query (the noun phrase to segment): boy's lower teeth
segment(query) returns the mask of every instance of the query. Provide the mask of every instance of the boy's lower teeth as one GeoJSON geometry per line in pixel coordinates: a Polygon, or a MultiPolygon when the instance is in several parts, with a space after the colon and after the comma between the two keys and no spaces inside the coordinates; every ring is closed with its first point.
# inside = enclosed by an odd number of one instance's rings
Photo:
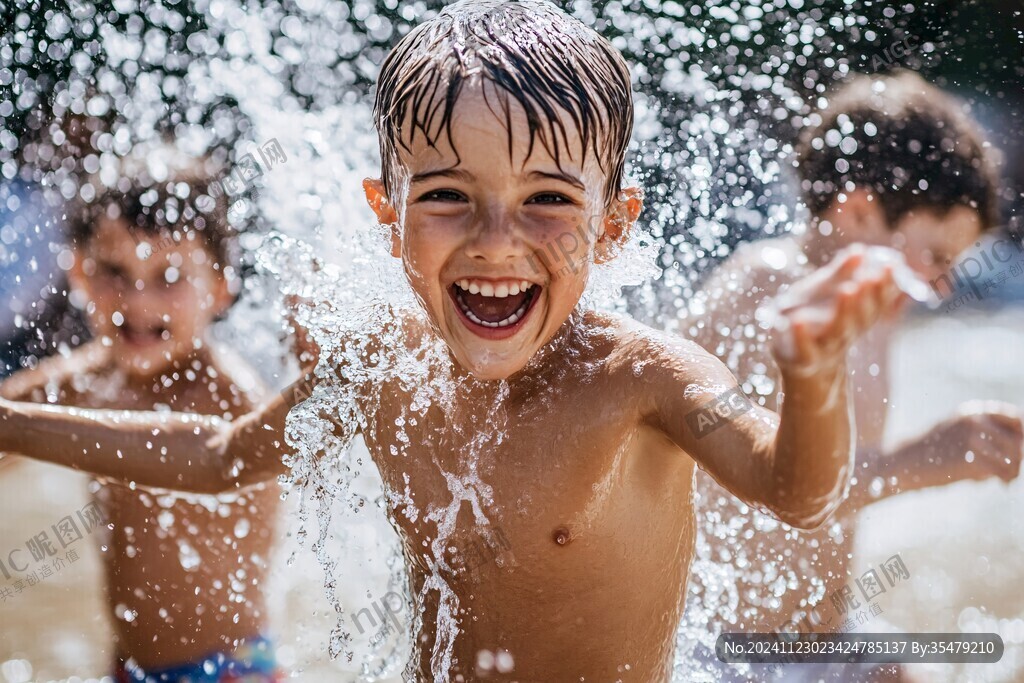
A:
{"type": "Polygon", "coordinates": [[[476,315],[466,301],[464,296],[460,291],[456,291],[456,300],[462,312],[468,319],[476,324],[486,327],[493,328],[500,328],[510,326],[522,319],[529,307],[533,294],[526,296],[521,305],[509,316],[499,321],[487,321],[476,315]]]}

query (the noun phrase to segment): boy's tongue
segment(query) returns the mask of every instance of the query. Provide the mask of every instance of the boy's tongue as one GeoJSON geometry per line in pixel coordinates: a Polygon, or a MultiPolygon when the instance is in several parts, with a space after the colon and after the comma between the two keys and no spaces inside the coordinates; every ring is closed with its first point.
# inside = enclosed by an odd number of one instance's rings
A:
{"type": "Polygon", "coordinates": [[[520,308],[527,299],[528,293],[524,292],[502,298],[484,296],[480,294],[473,294],[463,291],[461,296],[467,307],[476,317],[487,322],[499,322],[508,318],[520,308]]]}

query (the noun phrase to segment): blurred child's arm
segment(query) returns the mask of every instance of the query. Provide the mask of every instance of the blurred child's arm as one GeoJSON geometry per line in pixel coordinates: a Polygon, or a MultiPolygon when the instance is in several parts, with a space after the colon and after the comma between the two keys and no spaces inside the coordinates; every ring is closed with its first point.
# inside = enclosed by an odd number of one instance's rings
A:
{"type": "MultiPolygon", "coordinates": [[[[97,355],[95,347],[87,346],[80,349],[68,357],[58,355],[46,358],[34,367],[21,369],[0,382],[0,398],[12,401],[30,401],[40,403],[46,402],[51,395],[56,396],[62,391],[62,386],[70,374],[79,371],[83,371],[95,362],[97,355]]],[[[18,458],[13,454],[0,453],[0,469],[18,462],[18,458]]]]}
{"type": "MultiPolygon", "coordinates": [[[[0,384],[0,399],[4,399],[15,400],[19,397],[14,389],[14,383],[8,379],[0,384]]],[[[8,453],[0,452],[0,472],[18,462],[16,455],[8,453]]]]}
{"type": "Polygon", "coordinates": [[[854,509],[902,493],[966,480],[979,481],[997,477],[1007,483],[1020,474],[1024,433],[1019,411],[1011,405],[994,402],[972,402],[961,407],[959,414],[937,425],[921,437],[905,443],[891,452],[857,451],[856,482],[851,487],[848,505],[854,509]]]}
{"type": "Polygon", "coordinates": [[[315,382],[310,372],[259,409],[231,423],[215,417],[190,414],[131,411],[91,410],[0,400],[0,451],[10,452],[88,472],[99,477],[148,487],[206,493],[219,493],[266,481],[286,471],[283,461],[285,421],[290,408],[308,397],[315,382]]]}
{"type": "Polygon", "coordinates": [[[779,331],[786,337],[772,339],[785,393],[779,416],[748,402],[723,364],[709,354],[692,351],[665,362],[651,376],[654,420],[665,433],[726,489],[754,505],[768,508],[786,523],[800,527],[812,527],[821,523],[840,504],[852,467],[853,430],[852,415],[847,389],[846,352],[852,341],[897,304],[901,295],[889,267],[867,268],[861,250],[851,250],[808,278],[794,285],[780,311],[779,331]]]}

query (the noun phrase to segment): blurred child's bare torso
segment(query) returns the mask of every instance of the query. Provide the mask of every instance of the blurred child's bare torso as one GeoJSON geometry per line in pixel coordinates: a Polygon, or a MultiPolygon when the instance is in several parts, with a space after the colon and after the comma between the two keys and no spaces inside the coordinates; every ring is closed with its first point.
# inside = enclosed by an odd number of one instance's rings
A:
{"type": "MultiPolygon", "coordinates": [[[[725,632],[767,633],[782,630],[797,632],[836,632],[846,619],[829,598],[852,582],[850,570],[856,519],[844,505],[817,530],[795,530],[763,515],[753,536],[732,533],[728,545],[711,537],[712,555],[741,567],[735,578],[739,603],[732,618],[718,628],[725,632]]],[[[812,272],[796,239],[778,238],[745,245],[713,275],[705,290],[714,306],[705,320],[711,320],[717,329],[703,329],[696,335],[707,349],[723,358],[752,397],[763,396],[765,408],[779,411],[779,376],[758,310],[796,280],[812,272]],[[755,328],[757,336],[747,336],[755,328]]],[[[882,445],[888,409],[888,349],[892,333],[892,324],[878,324],[852,347],[846,359],[855,414],[858,449],[877,449],[882,445]]],[[[724,521],[738,515],[762,515],[743,505],[703,473],[697,473],[697,489],[706,500],[699,507],[719,510],[724,521]]],[[[861,480],[852,486],[870,484],[861,480]]]]}
{"type": "MultiPolygon", "coordinates": [[[[240,494],[214,497],[161,493],[98,481],[93,488],[111,529],[102,539],[101,557],[106,575],[106,591],[116,636],[115,657],[130,658],[145,669],[198,661],[214,652],[231,652],[239,641],[266,632],[265,581],[274,532],[272,521],[279,502],[274,486],[252,488],[240,494]]],[[[170,410],[232,418],[252,410],[254,395],[238,388],[236,368],[223,368],[219,358],[196,359],[158,388],[133,384],[112,368],[102,349],[93,345],[74,351],[70,357],[46,362],[39,368],[51,376],[46,396],[32,396],[32,400],[99,409],[170,410]]]]}

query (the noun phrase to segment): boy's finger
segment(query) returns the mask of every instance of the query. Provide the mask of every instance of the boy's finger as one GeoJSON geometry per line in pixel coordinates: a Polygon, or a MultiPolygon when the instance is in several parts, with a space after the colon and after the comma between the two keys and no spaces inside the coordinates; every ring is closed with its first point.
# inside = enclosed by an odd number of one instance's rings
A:
{"type": "Polygon", "coordinates": [[[864,262],[864,254],[862,250],[852,250],[848,255],[840,261],[837,268],[831,275],[830,280],[849,280],[864,262]]]}
{"type": "Polygon", "coordinates": [[[875,322],[884,319],[889,320],[902,309],[908,299],[907,295],[898,287],[893,279],[887,278],[881,283],[879,292],[877,316],[875,322]]]}
{"type": "Polygon", "coordinates": [[[854,330],[859,324],[858,318],[860,313],[858,309],[860,304],[860,297],[855,284],[848,281],[842,285],[837,293],[834,316],[827,327],[822,333],[823,338],[843,344],[855,334],[854,330]]]}
{"type": "Polygon", "coordinates": [[[986,416],[989,422],[995,427],[1007,431],[1008,433],[1018,437],[1024,436],[1024,427],[1019,416],[1003,412],[989,412],[986,416]]]}
{"type": "Polygon", "coordinates": [[[858,336],[871,328],[877,321],[885,306],[886,295],[884,282],[879,280],[871,283],[867,286],[857,309],[857,327],[856,332],[858,336]]]}
{"type": "Polygon", "coordinates": [[[810,366],[817,361],[817,354],[815,351],[815,347],[809,325],[805,322],[798,321],[793,323],[792,329],[794,348],[796,356],[794,360],[800,364],[806,366],[810,366]]]}
{"type": "Polygon", "coordinates": [[[888,296],[884,310],[884,318],[887,320],[892,320],[899,316],[905,309],[911,299],[907,294],[897,287],[893,287],[888,290],[888,296]]]}
{"type": "Polygon", "coordinates": [[[1020,458],[1008,457],[1004,455],[998,456],[997,473],[1004,482],[1009,483],[1018,477],[1020,472],[1020,458]]]}

